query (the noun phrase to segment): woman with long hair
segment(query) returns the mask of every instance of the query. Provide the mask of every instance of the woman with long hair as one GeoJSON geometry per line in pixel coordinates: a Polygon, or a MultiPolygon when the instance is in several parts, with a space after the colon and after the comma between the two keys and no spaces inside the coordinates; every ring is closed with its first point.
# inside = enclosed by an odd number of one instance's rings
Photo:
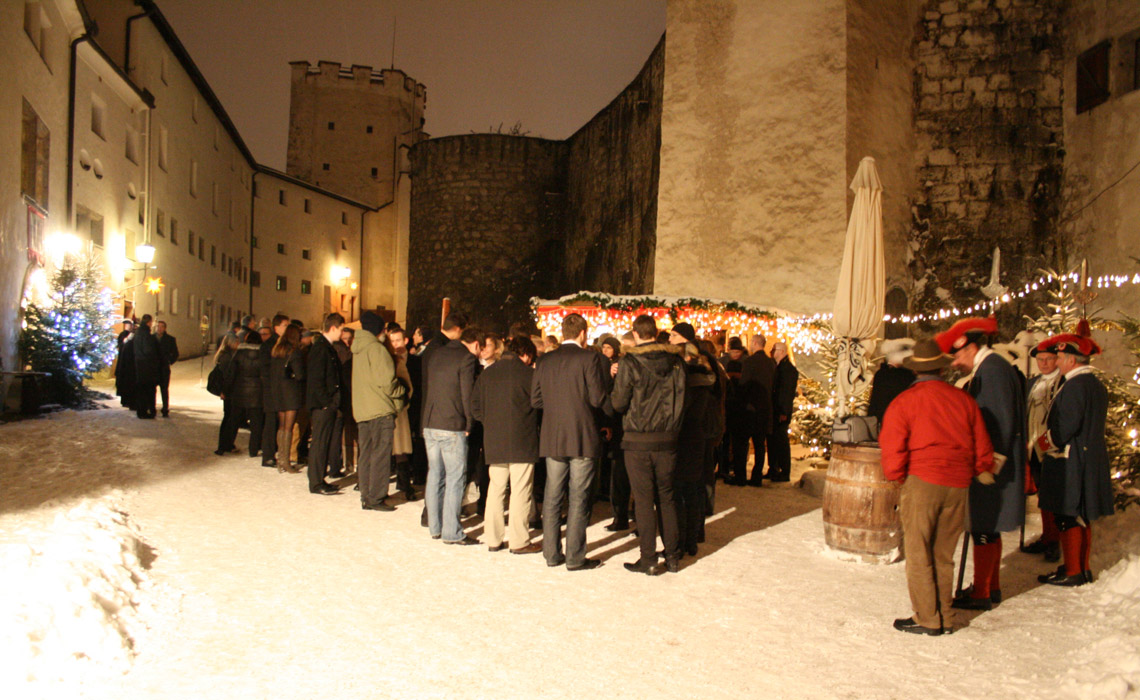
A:
{"type": "MultiPolygon", "coordinates": [[[[218,443],[215,454],[220,456],[236,450],[235,440],[240,419],[238,409],[228,388],[224,382],[221,397],[223,401],[223,418],[219,428],[218,443]]],[[[219,368],[223,376],[232,376],[233,369],[230,365],[239,346],[238,337],[232,333],[227,333],[223,337],[214,358],[215,366],[219,368]]]]}
{"type": "Polygon", "coordinates": [[[270,382],[270,390],[273,394],[278,411],[277,455],[276,459],[279,472],[300,473],[290,460],[291,445],[298,411],[304,406],[306,384],[305,365],[301,348],[301,331],[296,325],[290,324],[279,338],[271,351],[270,382]]]}

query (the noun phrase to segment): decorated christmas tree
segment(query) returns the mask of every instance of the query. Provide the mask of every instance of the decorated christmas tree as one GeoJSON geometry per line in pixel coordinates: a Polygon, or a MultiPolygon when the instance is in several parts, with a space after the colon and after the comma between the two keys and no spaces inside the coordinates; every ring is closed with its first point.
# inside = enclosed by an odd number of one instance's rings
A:
{"type": "MultiPolygon", "coordinates": [[[[1093,329],[1122,331],[1128,340],[1128,347],[1134,358],[1133,368],[1137,372],[1130,378],[1097,369],[1097,374],[1107,390],[1109,403],[1106,425],[1106,439],[1117,506],[1140,502],[1140,440],[1137,435],[1140,424],[1140,368],[1140,321],[1127,316],[1116,322],[1103,319],[1095,311],[1086,317],[1093,329]]],[[[1074,271],[1064,276],[1052,270],[1042,270],[1054,284],[1047,291],[1047,298],[1037,317],[1026,317],[1027,329],[1044,336],[1076,332],[1077,325],[1086,312],[1085,305],[1078,300],[1084,291],[1074,271]]]]}
{"type": "Polygon", "coordinates": [[[48,400],[67,405],[76,403],[82,396],[84,380],[110,364],[115,352],[114,321],[114,308],[110,292],[101,282],[101,270],[96,260],[90,255],[68,255],[51,280],[49,299],[42,304],[28,301],[24,302],[24,321],[19,343],[21,355],[26,366],[33,371],[50,373],[46,384],[48,400]]]}

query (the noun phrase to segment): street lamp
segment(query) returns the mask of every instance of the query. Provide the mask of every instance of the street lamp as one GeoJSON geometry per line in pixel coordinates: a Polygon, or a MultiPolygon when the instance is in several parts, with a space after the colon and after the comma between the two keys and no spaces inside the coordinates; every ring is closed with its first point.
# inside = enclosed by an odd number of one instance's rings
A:
{"type": "Polygon", "coordinates": [[[151,245],[145,243],[136,246],[135,250],[136,260],[144,264],[144,272],[143,277],[145,281],[146,292],[155,295],[156,315],[158,314],[158,295],[164,285],[161,278],[151,278],[148,276],[149,266],[154,260],[155,252],[155,248],[151,245]]]}

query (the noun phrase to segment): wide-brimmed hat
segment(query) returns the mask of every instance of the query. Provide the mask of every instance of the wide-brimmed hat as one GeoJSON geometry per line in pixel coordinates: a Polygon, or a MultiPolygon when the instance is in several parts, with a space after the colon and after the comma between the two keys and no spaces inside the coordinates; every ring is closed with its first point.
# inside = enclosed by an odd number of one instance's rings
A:
{"type": "Polygon", "coordinates": [[[951,357],[943,353],[938,343],[933,339],[924,339],[915,343],[911,356],[903,359],[903,366],[917,373],[931,373],[948,366],[954,361],[951,357]]]}

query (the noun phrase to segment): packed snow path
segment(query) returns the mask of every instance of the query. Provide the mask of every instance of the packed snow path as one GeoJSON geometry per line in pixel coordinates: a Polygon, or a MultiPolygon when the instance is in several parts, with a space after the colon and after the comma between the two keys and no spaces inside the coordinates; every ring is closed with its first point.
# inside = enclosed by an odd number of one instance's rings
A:
{"type": "Polygon", "coordinates": [[[123,408],[62,413],[0,426],[0,532],[6,588],[0,598],[0,681],[7,697],[208,698],[741,698],[844,698],[1127,697],[1140,695],[1140,517],[1133,511],[1097,524],[1093,563],[1098,583],[1074,590],[1039,586],[1035,577],[1051,566],[1017,551],[1016,537],[1007,537],[1002,582],[1006,601],[950,637],[928,638],[896,632],[890,622],[910,614],[902,565],[876,566],[844,561],[824,551],[819,500],[790,485],[719,489],[717,507],[698,559],[686,559],[680,573],[651,577],[629,573],[620,565],[638,557],[635,537],[607,532],[608,505],[598,505],[588,535],[590,556],[604,559],[604,567],[586,573],[546,568],[541,555],[519,556],[433,542],[418,522],[423,501],[399,505],[395,513],[362,511],[351,487],[335,498],[311,496],[303,475],[282,475],[243,455],[213,456],[222,405],[199,386],[199,363],[190,360],[175,367],[172,418],[141,422],[123,408]],[[81,571],[107,571],[118,604],[94,594],[98,615],[86,615],[92,584],[45,586],[50,577],[80,577],[73,563],[86,557],[103,563],[81,571]],[[125,648],[91,649],[115,641],[76,640],[82,618],[129,637],[125,648]],[[77,540],[75,530],[120,538],[107,548],[95,534],[77,540]],[[56,542],[90,542],[83,557],[56,542]],[[67,645],[88,644],[81,655],[67,645]]]}

